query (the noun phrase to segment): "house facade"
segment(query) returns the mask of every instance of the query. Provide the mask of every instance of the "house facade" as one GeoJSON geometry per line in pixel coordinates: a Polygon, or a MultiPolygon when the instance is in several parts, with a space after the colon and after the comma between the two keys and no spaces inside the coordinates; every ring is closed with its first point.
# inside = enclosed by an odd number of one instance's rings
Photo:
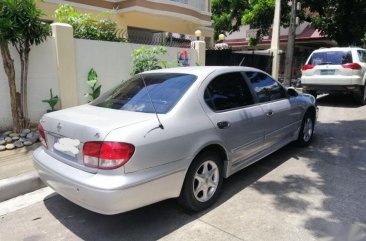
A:
{"type": "Polygon", "coordinates": [[[195,30],[201,30],[202,36],[208,44],[213,42],[213,31],[211,17],[211,0],[70,0],[66,1],[56,0],[44,0],[37,5],[45,12],[47,20],[53,20],[53,14],[60,4],[68,4],[74,6],[81,12],[88,12],[94,14],[99,14],[103,12],[109,12],[112,20],[116,22],[120,29],[127,30],[128,34],[136,36],[141,35],[151,35],[165,33],[173,33],[183,35],[194,35],[195,30]]]}

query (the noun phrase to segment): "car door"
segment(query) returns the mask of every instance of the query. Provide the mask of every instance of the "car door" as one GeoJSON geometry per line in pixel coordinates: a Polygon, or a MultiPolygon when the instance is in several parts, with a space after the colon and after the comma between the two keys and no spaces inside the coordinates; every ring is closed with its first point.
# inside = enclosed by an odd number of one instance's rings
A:
{"type": "Polygon", "coordinates": [[[287,141],[292,140],[295,133],[300,125],[302,112],[295,98],[290,98],[287,96],[286,89],[268,75],[262,72],[256,71],[246,71],[245,73],[250,83],[250,86],[256,95],[258,102],[266,115],[265,122],[266,122],[264,144],[264,148],[268,148],[277,144],[280,145],[287,141]]]}
{"type": "Polygon", "coordinates": [[[239,163],[258,152],[263,148],[264,134],[265,116],[262,108],[255,105],[252,94],[241,72],[222,73],[209,81],[204,87],[204,109],[230,153],[232,164],[239,163]]]}

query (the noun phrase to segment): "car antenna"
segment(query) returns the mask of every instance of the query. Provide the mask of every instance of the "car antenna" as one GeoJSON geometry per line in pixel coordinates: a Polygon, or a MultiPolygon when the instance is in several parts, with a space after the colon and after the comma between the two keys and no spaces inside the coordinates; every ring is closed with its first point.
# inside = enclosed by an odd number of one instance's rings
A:
{"type": "Polygon", "coordinates": [[[241,66],[245,59],[245,57],[243,57],[243,58],[239,64],[238,66],[241,66]]]}
{"type": "Polygon", "coordinates": [[[148,97],[152,106],[157,119],[159,123],[159,126],[158,127],[162,129],[164,129],[164,127],[161,122],[158,115],[157,111],[150,95],[149,89],[148,89],[144,78],[142,74],[138,74],[140,77],[141,75],[141,78],[146,89],[148,97]]]}

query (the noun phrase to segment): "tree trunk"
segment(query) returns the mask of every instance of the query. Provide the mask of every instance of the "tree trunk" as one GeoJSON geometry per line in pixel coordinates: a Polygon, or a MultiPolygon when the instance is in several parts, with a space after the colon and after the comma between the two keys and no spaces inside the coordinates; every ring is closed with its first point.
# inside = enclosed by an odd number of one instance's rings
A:
{"type": "Polygon", "coordinates": [[[21,123],[20,118],[21,116],[18,108],[17,101],[17,96],[15,78],[15,72],[14,63],[10,53],[8,43],[3,41],[0,42],[0,47],[1,53],[3,60],[3,64],[5,72],[7,76],[8,80],[10,95],[10,100],[11,108],[13,123],[13,131],[18,133],[21,129],[21,123]]]}
{"type": "Polygon", "coordinates": [[[22,122],[23,128],[29,127],[30,123],[28,115],[27,96],[27,90],[28,72],[29,58],[30,48],[27,44],[20,55],[21,61],[21,68],[22,70],[21,75],[22,73],[21,80],[21,107],[23,119],[22,122]]]}

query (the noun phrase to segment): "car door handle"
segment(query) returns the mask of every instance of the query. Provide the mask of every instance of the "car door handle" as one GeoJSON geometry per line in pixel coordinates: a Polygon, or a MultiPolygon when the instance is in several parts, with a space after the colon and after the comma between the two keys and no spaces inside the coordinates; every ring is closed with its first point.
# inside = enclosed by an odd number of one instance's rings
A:
{"type": "Polygon", "coordinates": [[[226,121],[221,121],[223,122],[218,122],[217,125],[219,129],[226,129],[230,127],[230,122],[226,121]]]}
{"type": "Polygon", "coordinates": [[[271,110],[269,110],[266,115],[269,116],[271,116],[275,113],[271,110]]]}

